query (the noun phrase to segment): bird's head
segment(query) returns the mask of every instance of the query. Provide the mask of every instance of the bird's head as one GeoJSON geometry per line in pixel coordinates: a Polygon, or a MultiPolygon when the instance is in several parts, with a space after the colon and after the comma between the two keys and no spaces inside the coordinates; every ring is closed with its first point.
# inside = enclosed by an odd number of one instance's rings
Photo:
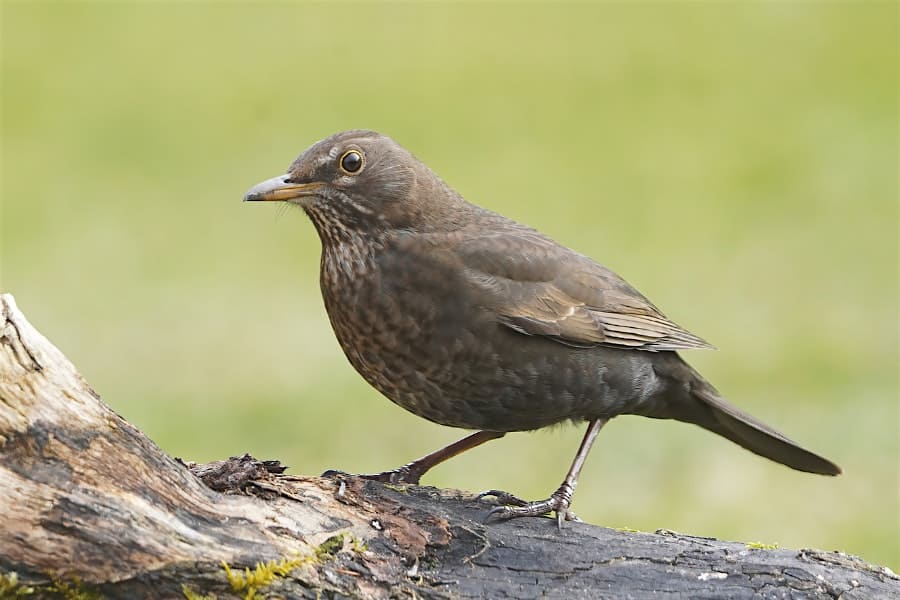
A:
{"type": "Polygon", "coordinates": [[[261,182],[247,192],[244,201],[286,201],[301,206],[314,223],[323,239],[341,238],[344,234],[361,231],[372,232],[390,229],[425,229],[436,215],[462,203],[462,199],[412,154],[388,137],[373,131],[354,130],[335,134],[311,146],[291,164],[286,174],[261,182]]]}

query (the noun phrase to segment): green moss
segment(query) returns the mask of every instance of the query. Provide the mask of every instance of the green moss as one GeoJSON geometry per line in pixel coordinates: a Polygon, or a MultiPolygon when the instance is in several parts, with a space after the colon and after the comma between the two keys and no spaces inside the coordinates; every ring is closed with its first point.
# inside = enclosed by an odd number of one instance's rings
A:
{"type": "Polygon", "coordinates": [[[257,563],[254,569],[245,568],[243,572],[232,570],[228,564],[223,561],[222,565],[225,571],[228,582],[234,592],[242,593],[244,600],[254,600],[258,598],[257,593],[261,589],[273,583],[276,579],[285,577],[294,569],[304,564],[307,564],[315,560],[311,557],[297,557],[293,558],[284,558],[277,561],[273,560],[265,563],[257,563]]]}
{"type": "Polygon", "coordinates": [[[780,548],[778,543],[767,544],[760,542],[749,542],[745,544],[748,549],[757,550],[772,550],[780,548]]]}
{"type": "Polygon", "coordinates": [[[367,551],[368,547],[364,541],[348,533],[341,533],[328,538],[316,548],[315,555],[317,560],[323,560],[334,557],[339,551],[343,549],[346,543],[351,551],[357,553],[361,553],[367,551]]]}
{"type": "Polygon", "coordinates": [[[621,527],[619,528],[615,528],[616,531],[626,533],[639,533],[640,531],[641,530],[631,528],[629,527],[621,527]]]}
{"type": "Polygon", "coordinates": [[[87,589],[81,580],[77,577],[73,576],[70,581],[66,581],[60,578],[55,578],[50,586],[48,586],[47,590],[58,594],[66,600],[102,600],[102,596],[98,592],[87,589]]]}
{"type": "Polygon", "coordinates": [[[346,534],[342,533],[328,538],[316,548],[315,555],[318,560],[324,560],[328,558],[332,558],[337,552],[343,548],[346,537],[346,534]]]}
{"type": "Polygon", "coordinates": [[[202,595],[193,591],[186,585],[182,585],[182,591],[184,596],[186,600],[216,600],[215,594],[202,595]]]}
{"type": "Polygon", "coordinates": [[[0,600],[19,598],[40,592],[58,596],[66,600],[102,600],[102,596],[99,592],[89,589],[77,576],[65,581],[60,577],[52,577],[51,584],[32,587],[19,584],[17,573],[11,572],[0,575],[0,600]]]}
{"type": "Polygon", "coordinates": [[[396,492],[405,494],[408,493],[407,486],[405,485],[397,485],[395,484],[385,483],[382,485],[386,488],[396,492]]]}
{"type": "Polygon", "coordinates": [[[347,538],[350,544],[351,550],[356,553],[362,553],[368,551],[368,547],[366,543],[362,540],[352,535],[348,534],[347,538]]]}
{"type": "Polygon", "coordinates": [[[0,574],[0,599],[17,598],[33,594],[35,590],[31,587],[26,586],[19,584],[18,577],[16,572],[8,572],[10,573],[0,574]]]}
{"type": "MultiPolygon", "coordinates": [[[[348,534],[341,533],[328,538],[317,547],[311,556],[300,556],[262,563],[257,563],[254,569],[246,568],[242,571],[232,569],[224,560],[222,564],[228,582],[232,590],[242,596],[243,600],[256,600],[260,591],[280,578],[286,577],[292,570],[305,564],[310,564],[331,559],[344,548],[346,542],[352,551],[359,553],[364,552],[368,549],[365,543],[360,539],[348,534]]],[[[200,596],[184,585],[182,589],[186,600],[214,600],[216,596],[200,596]]]]}

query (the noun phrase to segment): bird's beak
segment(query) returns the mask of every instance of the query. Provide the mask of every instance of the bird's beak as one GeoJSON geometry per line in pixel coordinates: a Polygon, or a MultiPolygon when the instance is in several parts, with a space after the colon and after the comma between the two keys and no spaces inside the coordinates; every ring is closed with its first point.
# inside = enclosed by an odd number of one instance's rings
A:
{"type": "Polygon", "coordinates": [[[256,185],[249,190],[244,197],[243,201],[290,201],[305,196],[313,195],[323,184],[314,182],[310,183],[294,183],[288,181],[290,175],[281,175],[262,182],[256,185]]]}

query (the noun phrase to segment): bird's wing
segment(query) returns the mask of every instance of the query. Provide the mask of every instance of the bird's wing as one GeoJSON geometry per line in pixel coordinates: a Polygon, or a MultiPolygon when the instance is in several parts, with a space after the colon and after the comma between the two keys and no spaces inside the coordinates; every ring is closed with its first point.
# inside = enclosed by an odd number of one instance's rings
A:
{"type": "Polygon", "coordinates": [[[619,276],[589,258],[563,247],[535,231],[517,229],[509,232],[498,231],[484,236],[460,239],[454,250],[464,266],[467,282],[472,285],[482,302],[497,313],[499,322],[523,334],[545,336],[561,343],[577,347],[606,346],[654,351],[712,348],[707,342],[670,321],[648,300],[619,276]]]}

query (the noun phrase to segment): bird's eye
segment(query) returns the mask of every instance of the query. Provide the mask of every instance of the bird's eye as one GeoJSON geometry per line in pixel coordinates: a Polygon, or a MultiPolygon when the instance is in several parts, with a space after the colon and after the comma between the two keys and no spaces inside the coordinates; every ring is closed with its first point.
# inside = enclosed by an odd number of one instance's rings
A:
{"type": "Polygon", "coordinates": [[[340,166],[343,171],[349,174],[357,173],[362,168],[363,162],[362,154],[355,150],[349,150],[342,155],[340,161],[340,166]]]}

